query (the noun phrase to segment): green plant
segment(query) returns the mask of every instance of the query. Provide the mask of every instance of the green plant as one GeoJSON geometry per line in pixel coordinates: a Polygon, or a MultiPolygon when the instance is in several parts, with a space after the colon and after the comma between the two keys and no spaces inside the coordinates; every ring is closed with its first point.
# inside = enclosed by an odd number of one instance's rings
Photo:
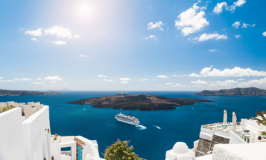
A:
{"type": "Polygon", "coordinates": [[[8,108],[4,107],[1,112],[4,112],[8,110],[6,109],[8,108]]]}
{"type": "Polygon", "coordinates": [[[205,128],[208,128],[208,125],[204,125],[201,127],[205,128]]]}
{"type": "Polygon", "coordinates": [[[132,152],[130,152],[134,149],[133,146],[128,147],[128,141],[120,141],[118,138],[117,142],[116,142],[110,146],[105,150],[104,157],[107,160],[142,160],[144,159],[140,158],[139,157],[136,153],[132,152]]]}
{"type": "Polygon", "coordinates": [[[1,112],[3,112],[7,111],[16,107],[17,106],[9,105],[11,106],[4,107],[1,112]]]}
{"type": "Polygon", "coordinates": [[[262,112],[259,111],[255,114],[258,114],[256,115],[262,118],[251,117],[252,120],[256,120],[258,124],[258,125],[262,125],[266,126],[266,117],[265,119],[264,114],[266,114],[266,111],[262,111],[262,112]]]}
{"type": "Polygon", "coordinates": [[[266,132],[264,131],[260,134],[262,135],[266,135],[266,132]]]}

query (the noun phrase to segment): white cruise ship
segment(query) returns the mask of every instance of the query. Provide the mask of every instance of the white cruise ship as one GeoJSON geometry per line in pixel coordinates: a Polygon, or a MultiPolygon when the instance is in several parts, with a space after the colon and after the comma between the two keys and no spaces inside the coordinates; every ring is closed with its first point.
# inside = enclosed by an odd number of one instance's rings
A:
{"type": "Polygon", "coordinates": [[[115,115],[115,117],[118,121],[126,123],[133,125],[138,126],[140,122],[139,121],[137,118],[133,117],[131,117],[131,114],[128,116],[125,115],[120,113],[120,114],[115,115]]]}

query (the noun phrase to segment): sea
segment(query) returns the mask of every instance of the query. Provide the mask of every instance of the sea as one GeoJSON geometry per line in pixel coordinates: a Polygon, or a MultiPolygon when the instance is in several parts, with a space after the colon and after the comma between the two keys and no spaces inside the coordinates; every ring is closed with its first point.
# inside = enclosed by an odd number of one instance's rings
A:
{"type": "Polygon", "coordinates": [[[104,108],[93,108],[92,105],[85,105],[67,104],[66,102],[88,98],[107,96],[113,96],[124,91],[64,91],[62,95],[28,96],[0,97],[0,102],[12,101],[19,102],[25,102],[40,101],[41,103],[50,107],[50,118],[51,134],[57,133],[62,136],[80,135],[91,140],[97,140],[100,155],[102,158],[106,148],[118,140],[125,141],[129,141],[129,145],[134,147],[134,152],[142,158],[149,160],[165,160],[166,151],[172,149],[176,142],[185,142],[189,148],[193,148],[193,142],[199,139],[201,125],[223,121],[223,111],[226,110],[228,115],[228,122],[232,121],[232,112],[236,112],[237,121],[241,121],[241,118],[249,118],[256,115],[257,110],[266,110],[266,97],[252,97],[230,96],[193,96],[197,92],[165,91],[126,91],[127,94],[146,94],[162,96],[174,98],[183,98],[206,99],[214,102],[200,102],[193,105],[188,105],[177,107],[173,110],[147,111],[127,110],[104,108]],[[131,114],[139,119],[140,123],[139,127],[116,121],[115,114],[122,113],[127,115],[131,114]]]}

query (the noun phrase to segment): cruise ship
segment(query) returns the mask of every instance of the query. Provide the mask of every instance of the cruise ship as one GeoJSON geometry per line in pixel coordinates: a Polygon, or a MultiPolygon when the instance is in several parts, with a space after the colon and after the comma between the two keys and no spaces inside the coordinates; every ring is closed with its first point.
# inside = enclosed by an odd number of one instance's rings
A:
{"type": "Polygon", "coordinates": [[[139,121],[137,118],[133,117],[131,117],[131,114],[128,116],[125,115],[120,113],[120,114],[115,115],[115,117],[118,121],[126,123],[133,125],[138,126],[140,122],[139,121]]]}

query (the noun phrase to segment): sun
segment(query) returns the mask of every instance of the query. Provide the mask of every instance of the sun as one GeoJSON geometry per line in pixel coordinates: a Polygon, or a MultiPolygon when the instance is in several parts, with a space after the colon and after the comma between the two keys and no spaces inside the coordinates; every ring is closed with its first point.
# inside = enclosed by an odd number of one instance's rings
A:
{"type": "Polygon", "coordinates": [[[78,7],[78,13],[81,17],[82,16],[86,17],[90,15],[92,11],[92,8],[87,4],[83,4],[79,6],[78,7]]]}

